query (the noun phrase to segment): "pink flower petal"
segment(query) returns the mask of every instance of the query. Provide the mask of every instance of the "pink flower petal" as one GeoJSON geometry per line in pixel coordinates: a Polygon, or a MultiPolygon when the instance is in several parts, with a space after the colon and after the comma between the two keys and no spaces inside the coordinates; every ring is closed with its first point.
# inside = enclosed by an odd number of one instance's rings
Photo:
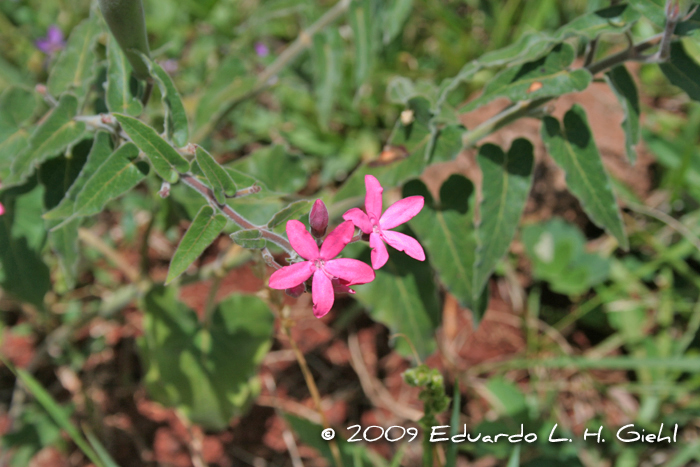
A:
{"type": "Polygon", "coordinates": [[[385,265],[389,257],[387,249],[379,234],[373,232],[370,236],[371,257],[372,268],[376,270],[380,268],[385,265]]]}
{"type": "Polygon", "coordinates": [[[329,260],[337,256],[348,243],[349,243],[353,236],[355,228],[351,221],[345,221],[328,234],[321,247],[320,254],[320,258],[324,260],[329,260]]]}
{"type": "Polygon", "coordinates": [[[334,278],[333,280],[332,278],[333,289],[335,294],[342,294],[344,293],[355,294],[354,290],[350,289],[346,283],[336,278],[334,278]]]}
{"type": "Polygon", "coordinates": [[[402,224],[411,219],[420,212],[424,205],[424,198],[421,196],[411,196],[400,200],[392,205],[385,211],[380,220],[380,225],[382,229],[390,229],[402,224]]]}
{"type": "Polygon", "coordinates": [[[355,259],[345,258],[339,258],[325,263],[324,269],[332,275],[341,279],[349,285],[363,284],[370,282],[375,279],[375,274],[372,268],[364,262],[355,259]]]}
{"type": "Polygon", "coordinates": [[[365,212],[358,208],[352,208],[343,215],[343,219],[347,221],[352,221],[354,225],[360,229],[364,233],[368,234],[372,232],[373,228],[368,216],[365,212]]]}
{"type": "Polygon", "coordinates": [[[306,229],[303,223],[297,220],[289,220],[286,225],[286,232],[292,247],[302,258],[309,260],[316,260],[319,256],[319,252],[317,244],[310,233],[306,229]]]}
{"type": "Polygon", "coordinates": [[[365,204],[365,209],[371,221],[374,216],[377,222],[380,218],[382,213],[382,197],[383,189],[378,180],[373,175],[366,175],[365,178],[366,191],[365,204]]]}
{"type": "Polygon", "coordinates": [[[280,290],[294,287],[304,282],[313,274],[316,269],[312,262],[308,261],[304,261],[283,267],[272,274],[269,281],[269,287],[280,290]]]}
{"type": "Polygon", "coordinates": [[[425,254],[423,249],[417,240],[407,235],[398,232],[383,230],[382,234],[387,243],[394,248],[400,251],[404,251],[408,255],[413,258],[421,261],[425,261],[425,254]]]}
{"type": "Polygon", "coordinates": [[[312,288],[313,314],[318,318],[321,318],[329,312],[334,302],[334,292],[331,280],[322,271],[318,270],[314,274],[312,288]]]}
{"type": "Polygon", "coordinates": [[[2,203],[0,203],[0,216],[4,214],[5,210],[5,209],[2,203]]]}

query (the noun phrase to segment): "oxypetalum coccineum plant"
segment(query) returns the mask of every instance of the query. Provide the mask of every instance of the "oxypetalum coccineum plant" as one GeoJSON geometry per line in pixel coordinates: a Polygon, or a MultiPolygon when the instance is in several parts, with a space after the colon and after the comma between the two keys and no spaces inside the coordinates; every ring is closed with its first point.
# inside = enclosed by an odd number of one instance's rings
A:
{"type": "MultiPolygon", "coordinates": [[[[332,114],[343,44],[335,23],[345,18],[357,44],[354,67],[358,88],[369,78],[374,55],[398,36],[411,11],[411,1],[341,0],[301,33],[298,38],[257,76],[235,57],[225,61],[202,93],[183,100],[170,76],[151,56],[141,0],[99,0],[99,6],[64,39],[55,29],[36,45],[53,57],[46,82],[31,90],[20,84],[7,87],[0,96],[0,211],[4,211],[0,231],[3,291],[31,308],[45,312],[57,298],[69,297],[77,282],[81,255],[78,239],[115,258],[108,246],[82,224],[105,210],[108,203],[139,186],[162,197],[173,212],[185,211],[192,220],[172,257],[164,287],[144,273],[116,260],[133,285],[104,306],[107,314],[137,298],[145,317],[139,347],[146,373],[143,380],[153,400],[178,408],[188,419],[210,429],[224,429],[232,416],[242,411],[259,390],[255,369],[270,346],[274,315],[287,335],[292,324],[279,294],[268,288],[258,296],[235,294],[218,303],[209,298],[204,324],[177,299],[177,284],[211,276],[217,281],[234,262],[223,256],[209,268],[190,267],[224,229],[240,247],[254,252],[275,268],[268,285],[297,296],[310,288],[315,316],[323,316],[331,310],[335,294],[360,284],[355,297],[373,318],[406,337],[420,359],[436,349],[434,334],[440,320],[439,284],[471,310],[476,324],[487,308],[487,282],[512,242],[532,183],[533,144],[518,138],[507,151],[491,143],[479,146],[477,159],[483,180],[479,198],[471,180],[456,174],[443,183],[436,200],[418,178],[429,165],[453,160],[462,149],[475,147],[484,137],[522,117],[541,118],[541,136],[549,155],[566,173],[568,186],[592,221],[609,233],[623,250],[629,245],[617,200],[582,107],[574,104],[561,121],[547,114],[547,103],[562,95],[584,90],[595,78],[607,81],[624,109],[625,150],[634,164],[640,131],[640,107],[636,84],[624,64],[629,61],[658,64],[668,80],[699,101],[700,68],[687,47],[697,36],[700,14],[695,4],[676,0],[618,2],[580,17],[553,32],[530,32],[509,46],[466,63],[458,74],[435,86],[395,77],[388,85],[389,99],[405,107],[387,142],[388,160],[356,161],[343,168],[350,172],[336,188],[327,178],[319,194],[331,207],[332,216],[318,200],[310,212],[311,235],[302,222],[312,202],[292,195],[303,187],[310,168],[280,145],[267,146],[234,163],[223,164],[204,148],[219,144],[211,136],[241,104],[283,79],[286,66],[309,47],[315,64],[316,110],[324,126],[332,114]],[[500,97],[511,101],[511,105],[472,129],[462,127],[458,113],[476,109],[500,97]],[[460,87],[490,69],[499,69],[477,97],[458,109],[460,87]],[[404,198],[383,211],[383,187],[401,189],[404,198]],[[147,107],[155,87],[163,110],[147,107]],[[292,263],[281,267],[274,256],[286,255],[292,263]],[[367,239],[371,251],[356,246],[367,239]],[[365,211],[356,207],[365,194],[365,211]],[[393,230],[403,224],[409,234],[393,230]],[[634,28],[642,20],[652,26],[634,28]]],[[[96,466],[108,465],[95,437],[87,441],[59,415],[29,372],[17,372],[96,466]]],[[[424,393],[436,394],[434,407],[445,407],[441,378],[411,378],[416,385],[429,380],[424,393]]],[[[303,356],[292,339],[292,345],[324,424],[318,393],[303,356]]],[[[343,464],[341,448],[331,441],[334,463],[343,464]]],[[[259,59],[266,58],[270,51],[262,44],[254,48],[259,59]]],[[[399,353],[411,355],[404,339],[396,343],[399,353]]],[[[432,465],[432,451],[425,453],[426,465],[432,465]]]]}

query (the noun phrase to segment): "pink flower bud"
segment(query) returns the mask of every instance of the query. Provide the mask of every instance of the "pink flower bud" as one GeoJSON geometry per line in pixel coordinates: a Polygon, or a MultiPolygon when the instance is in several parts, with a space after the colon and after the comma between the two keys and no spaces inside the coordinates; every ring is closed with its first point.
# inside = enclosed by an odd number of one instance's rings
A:
{"type": "Polygon", "coordinates": [[[4,214],[5,210],[5,209],[2,203],[0,203],[0,216],[4,214]]]}
{"type": "Polygon", "coordinates": [[[304,282],[293,287],[285,289],[285,293],[290,296],[294,298],[297,298],[301,296],[305,291],[305,287],[304,282]]]}
{"type": "Polygon", "coordinates": [[[327,209],[322,200],[319,199],[315,201],[309,216],[309,221],[312,235],[317,238],[321,238],[325,235],[329,218],[327,209]]]}

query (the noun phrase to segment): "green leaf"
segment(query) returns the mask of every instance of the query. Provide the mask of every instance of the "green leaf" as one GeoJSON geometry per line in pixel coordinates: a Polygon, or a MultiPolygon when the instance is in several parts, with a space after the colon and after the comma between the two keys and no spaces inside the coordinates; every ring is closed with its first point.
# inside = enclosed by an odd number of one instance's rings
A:
{"type": "Polygon", "coordinates": [[[513,142],[507,155],[497,145],[487,144],[481,146],[477,159],[483,175],[482,190],[482,199],[479,210],[481,218],[476,233],[477,243],[474,285],[474,301],[478,298],[498,262],[507,252],[514,236],[531,187],[534,160],[532,144],[528,140],[520,138],[513,142]]]}
{"type": "Polygon", "coordinates": [[[63,94],[60,99],[58,104],[35,130],[30,138],[28,147],[16,157],[12,165],[12,173],[10,179],[5,181],[9,184],[15,184],[24,180],[32,173],[35,167],[47,159],[58,155],[69,146],[81,139],[85,131],[85,123],[73,120],[77,112],[78,102],[75,96],[68,94],[63,94]]]}
{"type": "Polygon", "coordinates": [[[666,20],[664,9],[664,0],[630,0],[629,4],[659,27],[663,28],[665,24],[666,20]]]}
{"type": "Polygon", "coordinates": [[[357,0],[352,2],[348,12],[350,25],[352,29],[355,46],[355,79],[358,86],[364,83],[368,76],[373,63],[374,53],[375,39],[373,19],[374,14],[372,0],[357,0]]]}
{"type": "Polygon", "coordinates": [[[697,34],[694,32],[700,28],[700,8],[697,8],[689,18],[685,21],[680,22],[675,29],[675,34],[680,36],[697,34]]]}
{"type": "Polygon", "coordinates": [[[267,228],[272,229],[290,219],[297,219],[304,213],[308,213],[313,202],[309,200],[301,200],[292,203],[274,215],[272,219],[267,224],[267,228]]]}
{"type": "Polygon", "coordinates": [[[49,75],[47,86],[48,90],[52,95],[57,96],[67,91],[71,91],[81,100],[85,97],[95,76],[96,68],[96,55],[93,49],[98,35],[101,30],[99,17],[95,14],[91,14],[89,18],[80,23],[72,32],[64,49],[59,56],[49,75]]]}
{"type": "Polygon", "coordinates": [[[423,182],[416,180],[407,183],[403,190],[403,196],[422,195],[425,199],[425,207],[408,223],[415,232],[428,255],[431,264],[438,273],[439,279],[462,304],[474,310],[476,302],[475,297],[479,293],[474,288],[474,278],[476,243],[476,233],[474,227],[474,208],[475,198],[474,187],[471,181],[461,175],[454,174],[445,181],[440,189],[440,201],[434,200],[423,182]]]}
{"type": "Polygon", "coordinates": [[[308,180],[308,175],[301,159],[297,156],[290,154],[280,144],[260,149],[228,166],[256,179],[270,191],[286,194],[296,192],[305,186],[308,180]]]}
{"type": "Polygon", "coordinates": [[[544,117],[541,134],[548,152],[558,165],[565,171],[567,184],[572,193],[580,200],[583,209],[595,224],[604,228],[616,238],[622,248],[628,249],[628,240],[623,227],[621,216],[611,184],[588,124],[585,112],[579,105],[574,105],[564,116],[564,129],[554,117],[544,117]]]}
{"type": "MultiPolygon", "coordinates": [[[[68,289],[73,289],[75,285],[78,271],[79,250],[78,239],[78,230],[81,223],[81,219],[75,219],[54,230],[50,230],[48,235],[51,248],[58,258],[59,264],[63,273],[65,282],[68,289]]],[[[51,223],[46,227],[51,228],[51,223]]]]}
{"type": "Polygon", "coordinates": [[[63,219],[70,216],[74,213],[75,201],[78,194],[95,172],[113,152],[111,146],[111,137],[109,133],[100,131],[96,134],[89,154],[78,176],[65,194],[58,205],[43,215],[44,219],[51,220],[63,219]]]}
{"type": "Polygon", "coordinates": [[[30,132],[25,128],[18,128],[13,133],[6,137],[4,141],[0,142],[0,180],[3,180],[7,186],[11,180],[11,167],[16,158],[24,153],[29,144],[30,132]]]}
{"type": "Polygon", "coordinates": [[[0,200],[6,211],[0,218],[0,263],[2,267],[2,278],[0,285],[5,292],[21,300],[32,304],[40,310],[44,310],[44,296],[51,288],[49,267],[43,262],[40,251],[45,238],[44,222],[40,220],[41,204],[43,189],[33,180],[22,186],[7,189],[0,194],[0,200]]]}
{"type": "MultiPolygon", "coordinates": [[[[64,430],[83,453],[98,467],[108,467],[109,464],[105,464],[102,459],[94,450],[83,437],[80,431],[70,420],[63,409],[57,403],[46,389],[29,373],[22,369],[14,369],[17,377],[26,388],[28,392],[34,396],[39,403],[47,412],[56,424],[64,430]]],[[[111,465],[115,465],[113,461],[111,465]]]]}
{"type": "Polygon", "coordinates": [[[112,112],[117,112],[124,113],[134,116],[140,115],[143,110],[143,106],[140,100],[133,97],[130,89],[131,67],[129,63],[114,37],[109,35],[107,47],[108,71],[106,89],[106,101],[108,109],[112,112]]]}
{"type": "MultiPolygon", "coordinates": [[[[408,257],[405,253],[396,251],[389,247],[390,258],[385,266],[375,272],[375,280],[367,284],[354,287],[356,291],[355,298],[368,309],[371,318],[389,327],[391,333],[402,333],[410,340],[420,357],[425,358],[436,349],[434,334],[440,322],[440,306],[432,270],[427,262],[421,262],[408,257]]],[[[393,341],[397,351],[403,356],[412,357],[411,347],[404,338],[398,338],[393,341]]],[[[370,263],[369,249],[365,249],[360,259],[366,263],[370,263]]]]}
{"type": "Polygon", "coordinates": [[[236,243],[244,248],[253,249],[261,249],[266,247],[266,239],[262,237],[262,232],[258,229],[247,229],[237,231],[232,234],[231,237],[234,241],[236,243]]]}
{"type": "Polygon", "coordinates": [[[495,67],[502,66],[507,64],[512,66],[527,61],[531,61],[543,56],[552,48],[555,43],[549,34],[535,31],[523,35],[520,39],[511,45],[482,55],[478,60],[479,65],[483,67],[495,67]]]}
{"type": "Polygon", "coordinates": [[[559,218],[554,218],[546,223],[529,225],[523,229],[521,236],[528,256],[531,260],[533,266],[532,273],[535,278],[547,281],[553,291],[568,295],[576,295],[584,293],[593,286],[601,283],[608,278],[610,267],[609,260],[585,251],[585,238],[581,231],[576,227],[567,223],[559,218]]]}
{"type": "Polygon", "coordinates": [[[472,101],[465,107],[464,111],[469,112],[499,97],[505,97],[514,102],[557,96],[564,94],[581,91],[587,87],[593,76],[585,69],[579,69],[571,71],[568,69],[575,57],[575,51],[571,45],[564,43],[556,46],[544,57],[538,60],[526,63],[518,67],[510,67],[499,73],[486,85],[480,97],[472,101]]]}
{"type": "Polygon", "coordinates": [[[232,294],[215,308],[204,325],[199,322],[195,313],[177,300],[175,288],[155,287],[144,298],[142,307],[145,311],[143,327],[144,335],[138,342],[146,373],[144,379],[150,395],[161,404],[181,410],[191,421],[211,430],[224,430],[228,425],[231,417],[242,412],[259,391],[260,384],[255,376],[258,366],[270,347],[274,321],[272,313],[263,301],[253,296],[232,294]]]}
{"type": "Polygon", "coordinates": [[[170,183],[176,183],[179,179],[179,173],[185,173],[189,171],[190,165],[188,161],[181,155],[151,127],[136,119],[122,114],[113,114],[117,119],[124,130],[132,140],[147,156],[157,174],[166,181],[170,183]]]}
{"type": "Polygon", "coordinates": [[[605,33],[614,33],[618,34],[623,33],[629,29],[640,17],[639,11],[626,4],[616,5],[585,14],[573,20],[559,29],[554,36],[554,41],[562,41],[573,36],[582,37],[588,40],[592,40],[605,33]]]}
{"type": "Polygon", "coordinates": [[[10,86],[4,90],[0,96],[0,142],[4,140],[17,129],[21,127],[34,113],[37,104],[35,93],[25,87],[19,86],[10,86]]]}
{"type": "Polygon", "coordinates": [[[640,112],[639,97],[637,91],[636,84],[624,65],[620,65],[607,72],[606,77],[609,85],[616,95],[622,106],[625,116],[622,126],[625,131],[625,145],[628,158],[631,163],[635,163],[637,156],[635,148],[639,141],[640,133],[640,122],[639,124],[640,112]]]}
{"type": "Polygon", "coordinates": [[[159,87],[165,107],[165,131],[168,136],[176,146],[181,147],[185,146],[188,142],[189,138],[189,130],[186,112],[182,103],[181,97],[168,73],[157,63],[151,60],[145,55],[141,53],[141,57],[148,67],[150,74],[155,80],[159,87]]]}
{"type": "Polygon", "coordinates": [[[198,165],[209,182],[210,187],[214,193],[217,201],[221,204],[225,204],[227,196],[232,197],[236,195],[237,189],[236,185],[227,171],[220,165],[216,161],[208,152],[201,147],[197,145],[196,154],[196,160],[198,165]]]}
{"type": "Polygon", "coordinates": [[[519,444],[514,447],[510,456],[506,467],[518,467],[521,465],[520,460],[520,455],[521,445],[519,444]]]}
{"type": "Polygon", "coordinates": [[[700,102],[700,67],[695,60],[688,55],[682,42],[678,41],[671,44],[670,60],[659,65],[664,74],[673,85],[677,86],[687,93],[690,98],[700,102]]]}
{"type": "Polygon", "coordinates": [[[322,128],[327,128],[342,80],[343,63],[342,62],[344,49],[342,40],[336,28],[329,28],[324,33],[315,35],[313,39],[313,48],[315,79],[316,108],[322,128]]]}
{"type": "Polygon", "coordinates": [[[74,214],[68,218],[89,216],[101,212],[107,202],[124,194],[143,180],[148,173],[148,165],[141,161],[136,161],[139,152],[137,147],[131,143],[126,143],[109,156],[101,166],[88,179],[76,197],[74,208],[74,214]]]}
{"type": "MultiPolygon", "coordinates": [[[[452,408],[450,423],[450,431],[449,435],[451,439],[459,433],[461,406],[461,396],[459,378],[455,378],[455,382],[453,391],[452,408]]],[[[458,444],[453,442],[448,445],[446,456],[445,467],[456,467],[457,458],[458,444]]]]}
{"type": "Polygon", "coordinates": [[[393,41],[402,31],[405,23],[408,19],[413,9],[413,0],[388,0],[382,11],[382,25],[381,29],[383,33],[382,38],[383,43],[386,45],[393,41]]]}
{"type": "Polygon", "coordinates": [[[226,224],[226,218],[220,214],[215,214],[214,209],[210,206],[203,206],[199,211],[181,241],[171,261],[167,275],[166,284],[171,282],[185,271],[204,251],[219,235],[226,224]]]}

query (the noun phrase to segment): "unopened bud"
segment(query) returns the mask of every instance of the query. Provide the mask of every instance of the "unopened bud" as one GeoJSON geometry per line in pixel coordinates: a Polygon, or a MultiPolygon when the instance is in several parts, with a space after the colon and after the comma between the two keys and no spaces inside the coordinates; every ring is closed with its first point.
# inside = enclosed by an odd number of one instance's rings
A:
{"type": "Polygon", "coordinates": [[[322,200],[318,199],[313,205],[309,215],[309,221],[312,235],[317,238],[321,238],[325,235],[329,218],[327,209],[322,200]]]}
{"type": "Polygon", "coordinates": [[[166,181],[163,181],[160,191],[158,193],[161,198],[167,198],[170,194],[171,184],[166,181]]]}
{"type": "Polygon", "coordinates": [[[297,298],[301,296],[305,291],[305,287],[303,283],[294,287],[285,289],[285,293],[290,296],[294,298],[297,298]]]}

